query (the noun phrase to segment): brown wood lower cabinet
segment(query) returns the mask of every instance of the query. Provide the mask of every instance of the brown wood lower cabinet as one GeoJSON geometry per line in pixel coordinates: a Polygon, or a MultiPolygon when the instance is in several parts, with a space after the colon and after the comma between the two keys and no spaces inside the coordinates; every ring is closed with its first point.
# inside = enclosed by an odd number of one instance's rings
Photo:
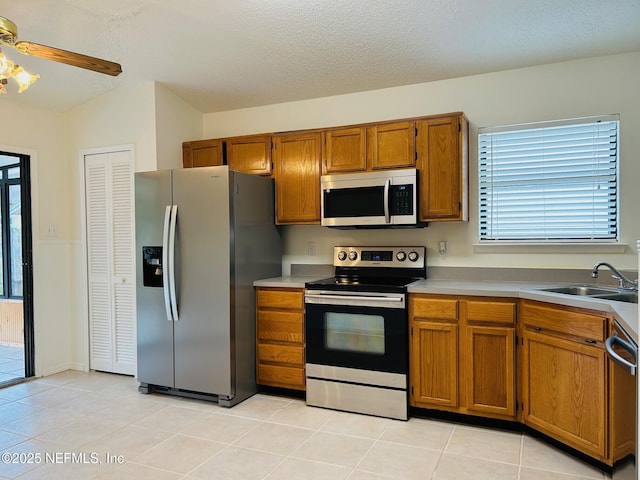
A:
{"type": "Polygon", "coordinates": [[[303,288],[284,288],[256,287],[256,314],[257,350],[256,381],[260,385],[299,390],[305,390],[304,327],[304,307],[303,288]]]}
{"type": "Polygon", "coordinates": [[[608,433],[607,362],[603,343],[606,337],[608,321],[606,315],[600,313],[530,301],[522,301],[520,315],[523,330],[522,377],[522,422],[605,463],[611,463],[607,450],[608,433]]]}
{"type": "Polygon", "coordinates": [[[516,418],[515,339],[516,301],[509,299],[472,299],[468,297],[460,297],[411,294],[409,302],[409,313],[411,330],[410,353],[410,405],[423,408],[434,408],[455,412],[512,420],[516,418]]]}

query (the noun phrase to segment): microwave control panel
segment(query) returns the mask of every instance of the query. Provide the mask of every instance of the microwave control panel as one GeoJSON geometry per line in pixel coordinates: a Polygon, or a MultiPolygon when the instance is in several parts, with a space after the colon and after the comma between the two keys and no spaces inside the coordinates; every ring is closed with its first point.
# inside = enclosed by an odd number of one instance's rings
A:
{"type": "Polygon", "coordinates": [[[390,199],[389,210],[390,215],[412,215],[414,208],[413,201],[414,197],[413,192],[413,185],[392,185],[389,190],[390,199]]]}

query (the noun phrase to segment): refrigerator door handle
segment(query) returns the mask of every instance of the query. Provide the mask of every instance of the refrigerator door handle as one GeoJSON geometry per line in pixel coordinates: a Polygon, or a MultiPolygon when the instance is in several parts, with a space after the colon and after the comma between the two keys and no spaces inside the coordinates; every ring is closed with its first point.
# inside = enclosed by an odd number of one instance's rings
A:
{"type": "Polygon", "coordinates": [[[171,304],[171,312],[173,317],[173,321],[178,321],[179,319],[176,295],[175,268],[175,244],[176,234],[177,212],[177,205],[173,205],[171,208],[171,215],[169,231],[169,271],[170,269],[169,285],[171,304]]]}
{"type": "Polygon", "coordinates": [[[162,261],[163,290],[166,315],[168,321],[173,321],[170,304],[169,283],[168,255],[169,248],[168,243],[169,228],[171,212],[171,206],[167,205],[165,211],[163,230],[162,261]]]}

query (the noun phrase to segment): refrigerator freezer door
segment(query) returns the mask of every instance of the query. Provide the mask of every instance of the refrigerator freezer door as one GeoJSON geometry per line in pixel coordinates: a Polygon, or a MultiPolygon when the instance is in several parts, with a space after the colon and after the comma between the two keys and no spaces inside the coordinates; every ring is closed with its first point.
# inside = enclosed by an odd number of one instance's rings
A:
{"type": "Polygon", "coordinates": [[[173,199],[178,211],[176,229],[175,274],[179,320],[174,323],[175,388],[227,396],[234,396],[232,361],[233,336],[230,314],[230,243],[232,234],[230,222],[229,170],[225,167],[174,170],[173,199]]]}
{"type": "MultiPolygon", "coordinates": [[[[173,322],[167,319],[163,286],[144,286],[143,277],[144,247],[163,248],[163,230],[166,207],[172,205],[171,192],[171,171],[137,173],[135,177],[136,211],[136,249],[137,275],[136,279],[137,311],[137,377],[140,382],[151,384],[170,386],[174,386],[173,353],[173,322]]],[[[157,266],[166,270],[167,264],[157,266]]]]}

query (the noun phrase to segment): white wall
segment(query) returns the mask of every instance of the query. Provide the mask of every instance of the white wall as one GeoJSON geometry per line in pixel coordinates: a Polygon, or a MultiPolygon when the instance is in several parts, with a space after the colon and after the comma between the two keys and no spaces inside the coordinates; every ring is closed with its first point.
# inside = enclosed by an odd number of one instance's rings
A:
{"type": "Polygon", "coordinates": [[[337,231],[315,226],[295,226],[285,228],[285,251],[283,271],[287,273],[291,263],[331,263],[332,246],[341,243],[427,245],[430,265],[451,266],[558,268],[590,268],[597,260],[606,260],[621,268],[637,269],[635,245],[640,236],[640,224],[637,207],[640,203],[640,189],[636,186],[640,175],[638,156],[640,149],[640,95],[637,87],[640,76],[640,52],[507,71],[394,88],[204,115],[204,138],[211,138],[332,126],[459,111],[465,112],[470,122],[470,221],[466,223],[432,223],[424,230],[375,231],[375,237],[371,231],[337,231]],[[621,119],[620,145],[621,209],[621,241],[629,245],[623,253],[570,249],[541,249],[524,251],[474,252],[473,244],[477,242],[477,127],[595,115],[619,112],[621,119]],[[438,256],[437,245],[440,240],[447,240],[449,253],[444,257],[438,256]],[[317,242],[317,257],[306,256],[309,241],[317,242]]]}
{"type": "Polygon", "coordinates": [[[72,344],[72,368],[88,369],[88,325],[85,276],[82,236],[82,178],[84,174],[80,154],[84,150],[123,145],[134,145],[136,171],[147,171],[182,167],[182,153],[181,144],[183,140],[200,136],[202,132],[202,114],[167,90],[154,82],[145,82],[131,87],[114,90],[75,108],[69,113],[71,153],[70,184],[69,195],[72,200],[70,208],[71,230],[70,245],[73,261],[71,269],[75,296],[73,301],[72,344]]]}
{"type": "Polygon", "coordinates": [[[182,142],[194,139],[202,138],[202,113],[188,104],[161,85],[155,84],[155,127],[157,159],[157,170],[177,168],[182,168],[182,142]]]}
{"type": "Polygon", "coordinates": [[[71,262],[72,253],[69,248],[69,193],[70,187],[69,138],[65,114],[45,110],[28,108],[12,104],[10,98],[2,98],[2,112],[7,120],[0,130],[0,150],[31,155],[32,203],[34,298],[35,360],[36,375],[44,375],[69,368],[72,361],[70,332],[72,323],[72,276],[68,266],[71,262]],[[55,226],[56,235],[48,235],[49,225],[55,226]]]}

